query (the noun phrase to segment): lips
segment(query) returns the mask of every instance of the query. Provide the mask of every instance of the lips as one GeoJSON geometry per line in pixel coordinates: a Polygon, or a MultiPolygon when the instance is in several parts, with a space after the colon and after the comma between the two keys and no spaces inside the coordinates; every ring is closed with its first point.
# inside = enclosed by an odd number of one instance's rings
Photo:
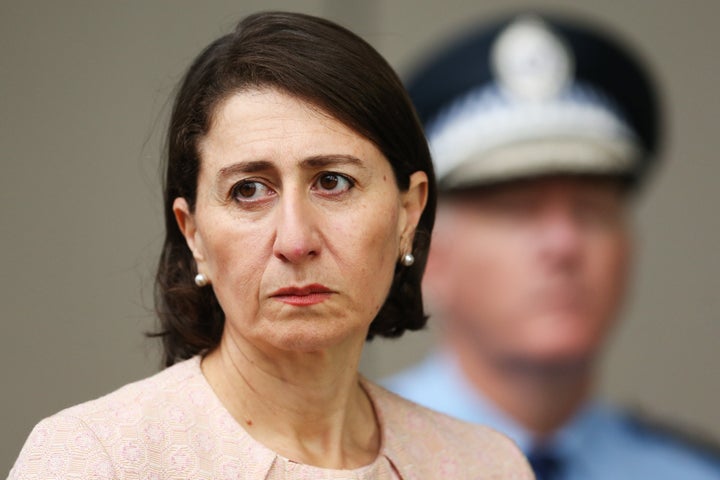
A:
{"type": "Polygon", "coordinates": [[[296,287],[288,287],[279,289],[271,294],[270,297],[287,304],[297,306],[309,306],[321,303],[329,298],[335,292],[322,284],[311,284],[306,286],[296,287]]]}

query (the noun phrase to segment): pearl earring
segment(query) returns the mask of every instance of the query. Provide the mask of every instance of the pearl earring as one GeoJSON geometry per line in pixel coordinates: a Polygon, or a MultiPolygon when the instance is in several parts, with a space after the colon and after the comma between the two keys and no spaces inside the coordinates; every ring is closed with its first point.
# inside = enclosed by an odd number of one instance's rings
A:
{"type": "Polygon", "coordinates": [[[401,258],[401,262],[405,267],[409,267],[413,265],[415,261],[415,258],[413,254],[408,252],[404,254],[401,258]]]}
{"type": "Polygon", "coordinates": [[[198,273],[194,278],[195,284],[199,287],[203,287],[209,284],[210,283],[208,278],[206,275],[202,273],[198,273]]]}

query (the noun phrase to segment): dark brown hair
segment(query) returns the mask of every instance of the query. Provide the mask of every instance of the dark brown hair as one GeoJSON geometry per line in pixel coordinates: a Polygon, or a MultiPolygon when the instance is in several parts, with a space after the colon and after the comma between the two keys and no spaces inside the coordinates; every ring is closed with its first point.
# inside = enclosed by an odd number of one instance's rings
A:
{"type": "Polygon", "coordinates": [[[273,88],[287,93],[319,108],[375,144],[391,164],[399,188],[404,191],[409,187],[409,176],[416,171],[426,171],[430,181],[428,203],[420,219],[413,243],[414,264],[410,267],[397,266],[389,295],[370,327],[368,338],[375,336],[398,337],[405,331],[423,328],[427,319],[423,310],[420,284],[427,257],[430,235],[434,221],[436,197],[431,159],[421,126],[401,82],[390,66],[370,45],[348,30],[324,19],[296,13],[269,12],[252,15],[242,20],[233,32],[214,41],[194,61],[181,82],[175,99],[167,135],[167,151],[164,187],[164,208],[166,235],[157,271],[155,301],[156,311],[160,321],[160,331],[152,335],[162,338],[166,366],[213,348],[218,344],[224,327],[224,314],[211,287],[198,288],[194,283],[195,262],[175,219],[172,208],[174,198],[183,197],[194,210],[200,160],[198,142],[208,133],[214,111],[230,94],[249,88],[273,88]]]}

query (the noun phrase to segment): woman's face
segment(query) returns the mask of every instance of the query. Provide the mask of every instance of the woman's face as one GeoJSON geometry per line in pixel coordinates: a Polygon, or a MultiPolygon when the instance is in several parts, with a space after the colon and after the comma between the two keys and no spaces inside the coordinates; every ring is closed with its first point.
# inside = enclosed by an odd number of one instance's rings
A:
{"type": "Polygon", "coordinates": [[[195,211],[191,213],[184,198],[175,199],[174,212],[197,263],[198,271],[206,274],[227,318],[224,334],[257,346],[294,351],[318,351],[348,340],[364,339],[369,325],[386,299],[399,256],[411,249],[412,236],[427,198],[427,178],[424,172],[413,173],[408,192],[399,192],[390,163],[372,143],[331,117],[299,99],[269,88],[235,93],[217,107],[209,133],[199,144],[201,160],[195,211]]]}

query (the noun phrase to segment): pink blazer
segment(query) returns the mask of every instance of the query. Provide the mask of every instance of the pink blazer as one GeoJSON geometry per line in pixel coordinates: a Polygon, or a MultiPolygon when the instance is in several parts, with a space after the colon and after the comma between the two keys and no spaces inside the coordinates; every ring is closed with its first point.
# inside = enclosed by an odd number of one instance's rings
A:
{"type": "Polygon", "coordinates": [[[200,370],[200,357],[195,357],[170,367],[151,377],[128,385],[104,397],[72,407],[42,421],[34,428],[10,473],[9,479],[50,478],[117,479],[285,479],[427,480],[432,479],[507,479],[530,480],[533,476],[524,457],[512,442],[500,434],[483,427],[469,424],[432,411],[405,400],[366,380],[361,381],[375,408],[381,428],[381,452],[372,464],[356,470],[331,470],[297,463],[281,456],[254,440],[234,419],[217,398],[200,370]]]}

